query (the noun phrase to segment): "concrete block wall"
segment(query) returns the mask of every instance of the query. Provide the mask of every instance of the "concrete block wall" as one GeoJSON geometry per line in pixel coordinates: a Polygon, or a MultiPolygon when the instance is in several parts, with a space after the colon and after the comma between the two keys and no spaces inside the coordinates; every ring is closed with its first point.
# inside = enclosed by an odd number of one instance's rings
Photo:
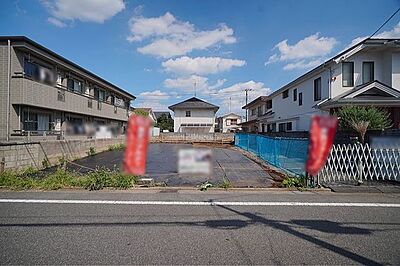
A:
{"type": "Polygon", "coordinates": [[[59,158],[64,158],[70,160],[78,159],[86,156],[91,146],[98,152],[107,150],[110,145],[125,143],[125,137],[121,135],[121,137],[109,139],[93,139],[57,140],[52,140],[27,143],[4,143],[0,144],[0,171],[10,169],[24,169],[30,166],[40,169],[43,168],[42,162],[45,160],[49,161],[51,165],[55,165],[59,163],[59,158]]]}
{"type": "Polygon", "coordinates": [[[174,133],[162,133],[158,136],[153,136],[151,139],[152,142],[179,143],[196,143],[200,142],[207,143],[232,143],[234,140],[234,133],[174,133]]]}

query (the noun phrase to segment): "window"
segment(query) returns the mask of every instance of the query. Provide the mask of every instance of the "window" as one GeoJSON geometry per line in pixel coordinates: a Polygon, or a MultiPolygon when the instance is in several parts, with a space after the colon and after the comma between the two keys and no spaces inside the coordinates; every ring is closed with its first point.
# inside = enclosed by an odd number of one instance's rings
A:
{"type": "Polygon", "coordinates": [[[237,119],[231,119],[230,122],[231,120],[231,125],[237,125],[237,119]]]}
{"type": "Polygon", "coordinates": [[[110,101],[112,105],[115,105],[115,97],[112,95],[110,95],[110,101]]]}
{"type": "Polygon", "coordinates": [[[186,111],[186,117],[191,117],[191,111],[186,111]]]}
{"type": "Polygon", "coordinates": [[[287,90],[282,93],[282,97],[283,99],[287,98],[289,94],[289,90],[287,90]]]}
{"type": "Polygon", "coordinates": [[[297,101],[297,89],[294,89],[293,92],[293,101],[297,101]]]}
{"type": "Polygon", "coordinates": [[[278,127],[278,131],[281,132],[285,132],[286,127],[286,123],[279,123],[278,127]]]}
{"type": "Polygon", "coordinates": [[[231,125],[231,120],[229,119],[226,120],[226,125],[229,126],[231,125]]]}
{"type": "Polygon", "coordinates": [[[251,116],[254,116],[256,113],[256,109],[255,108],[251,110],[251,116]]]}
{"type": "Polygon", "coordinates": [[[24,111],[22,116],[23,130],[30,131],[34,131],[38,130],[38,118],[37,113],[33,113],[28,111],[24,111]]]}
{"type": "Polygon", "coordinates": [[[302,107],[303,101],[302,93],[300,93],[298,95],[299,99],[298,103],[300,107],[301,105],[302,107]]]}
{"type": "Polygon", "coordinates": [[[286,125],[286,131],[292,131],[292,122],[287,122],[286,125]]]}
{"type": "Polygon", "coordinates": [[[321,78],[318,78],[314,80],[314,101],[322,100],[321,99],[321,78]]]}
{"type": "Polygon", "coordinates": [[[83,85],[81,81],[69,78],[68,78],[67,82],[67,86],[68,90],[80,93],[82,93],[83,85]]]}
{"type": "Polygon", "coordinates": [[[267,124],[267,132],[275,132],[276,130],[276,124],[274,123],[270,123],[272,124],[267,124]]]}
{"type": "Polygon", "coordinates": [[[271,109],[272,109],[272,100],[267,100],[266,105],[266,110],[271,109]]]}
{"type": "Polygon", "coordinates": [[[350,87],[354,86],[354,78],[353,80],[354,74],[354,62],[343,62],[342,65],[342,86],[345,87],[350,87]]]}
{"type": "Polygon", "coordinates": [[[363,83],[365,83],[370,82],[374,80],[374,62],[363,62],[362,67],[363,76],[362,77],[363,83]]]}
{"type": "Polygon", "coordinates": [[[92,108],[93,103],[92,105],[92,99],[88,99],[88,108],[92,108]]]}
{"type": "Polygon", "coordinates": [[[258,117],[262,116],[262,106],[258,106],[257,109],[257,115],[258,117]]]}
{"type": "Polygon", "coordinates": [[[39,69],[38,65],[31,62],[27,60],[25,60],[24,63],[24,71],[25,75],[32,78],[33,79],[38,80],[39,78],[39,69]]]}
{"type": "Polygon", "coordinates": [[[95,98],[99,101],[104,101],[105,99],[105,91],[97,88],[95,90],[95,98]]]}

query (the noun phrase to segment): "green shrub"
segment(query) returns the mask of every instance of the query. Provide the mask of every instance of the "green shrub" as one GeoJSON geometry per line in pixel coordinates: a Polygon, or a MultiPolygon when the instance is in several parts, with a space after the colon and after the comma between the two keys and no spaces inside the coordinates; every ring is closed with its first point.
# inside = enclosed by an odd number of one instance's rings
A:
{"type": "Polygon", "coordinates": [[[298,177],[294,177],[286,176],[282,182],[282,186],[287,188],[291,188],[293,187],[298,188],[302,188],[306,187],[306,178],[303,176],[298,177]]]}
{"type": "Polygon", "coordinates": [[[36,177],[39,171],[35,168],[31,166],[27,167],[29,168],[24,169],[20,175],[21,177],[30,178],[36,177]]]}
{"type": "Polygon", "coordinates": [[[136,176],[128,175],[124,175],[126,174],[116,172],[112,172],[111,175],[111,184],[108,185],[111,187],[125,189],[132,187],[133,187],[137,180],[136,176]]]}
{"type": "Polygon", "coordinates": [[[220,187],[226,189],[226,190],[232,187],[231,183],[229,179],[225,177],[222,178],[222,184],[221,182],[220,187]]]}
{"type": "Polygon", "coordinates": [[[96,151],[94,147],[90,147],[88,152],[87,153],[88,156],[92,156],[96,154],[96,151]]]}
{"type": "Polygon", "coordinates": [[[108,171],[104,169],[96,169],[96,170],[88,174],[87,179],[87,181],[85,185],[85,188],[91,190],[100,190],[107,186],[109,183],[110,185],[110,176],[108,171]]]}
{"type": "Polygon", "coordinates": [[[119,144],[113,144],[108,146],[108,151],[120,150],[124,150],[125,148],[125,144],[121,143],[119,144]]]}

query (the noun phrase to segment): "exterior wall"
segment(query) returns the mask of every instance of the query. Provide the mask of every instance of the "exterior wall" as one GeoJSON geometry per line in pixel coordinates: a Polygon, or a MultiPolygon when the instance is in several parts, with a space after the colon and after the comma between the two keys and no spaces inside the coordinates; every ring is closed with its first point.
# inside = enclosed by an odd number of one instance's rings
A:
{"type": "Polygon", "coordinates": [[[237,122],[238,124],[241,123],[241,117],[236,115],[230,115],[222,117],[222,132],[225,133],[229,131],[230,130],[235,130],[239,128],[241,127],[238,125],[227,125],[227,120],[232,119],[237,119],[237,122]]]}
{"type": "Polygon", "coordinates": [[[391,86],[396,89],[400,91],[400,53],[393,53],[392,56],[392,78],[392,82],[391,86]]]}
{"type": "Polygon", "coordinates": [[[254,105],[250,107],[252,108],[247,109],[248,115],[248,121],[254,120],[258,118],[258,107],[262,106],[261,107],[261,113],[264,114],[266,110],[265,109],[265,102],[261,101],[260,102],[254,103],[254,105]],[[252,115],[252,110],[255,109],[255,113],[256,114],[252,115]]]}
{"type": "Polygon", "coordinates": [[[1,45],[0,43],[0,138],[1,140],[1,136],[6,136],[7,110],[7,79],[8,65],[7,67],[8,61],[8,52],[7,45],[1,45]]]}
{"type": "Polygon", "coordinates": [[[180,132],[180,131],[181,124],[210,124],[214,125],[210,128],[210,133],[214,132],[215,117],[215,113],[213,109],[175,109],[174,112],[174,132],[180,132]],[[186,111],[191,111],[191,117],[186,117],[186,111]]]}
{"type": "Polygon", "coordinates": [[[96,100],[67,90],[61,89],[24,78],[13,78],[11,86],[11,104],[16,105],[24,105],[33,106],[50,109],[87,115],[123,121],[127,121],[128,116],[125,108],[116,107],[118,113],[114,114],[114,106],[105,102],[101,102],[101,110],[98,110],[97,105],[98,101],[96,100]],[[58,101],[58,90],[65,92],[65,101],[58,101]],[[92,100],[92,108],[88,108],[88,102],[90,98],[92,100]]]}
{"type": "Polygon", "coordinates": [[[262,121],[265,124],[276,123],[276,132],[279,128],[277,124],[285,122],[292,122],[292,131],[305,131],[309,130],[311,116],[322,112],[314,107],[319,102],[329,97],[329,70],[322,71],[323,72],[308,79],[303,82],[289,88],[289,97],[285,98],[282,97],[282,93],[277,94],[272,99],[272,110],[274,115],[262,121]],[[314,101],[314,80],[321,77],[321,100],[317,101],[314,101]],[[301,106],[299,106],[299,93],[302,93],[303,102],[301,106]],[[294,101],[293,93],[294,89],[297,89],[297,100],[294,101]]]}

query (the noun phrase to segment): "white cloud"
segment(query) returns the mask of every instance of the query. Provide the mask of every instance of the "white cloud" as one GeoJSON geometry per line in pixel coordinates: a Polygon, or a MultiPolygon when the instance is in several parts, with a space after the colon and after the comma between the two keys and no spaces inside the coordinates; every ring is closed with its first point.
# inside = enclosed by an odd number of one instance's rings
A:
{"type": "Polygon", "coordinates": [[[227,44],[237,42],[233,34],[233,30],[224,24],[220,24],[215,30],[203,31],[196,30],[194,25],[189,22],[179,21],[170,13],[168,12],[160,17],[149,18],[134,16],[129,22],[130,31],[131,33],[127,40],[131,42],[136,42],[148,40],[151,41],[148,44],[137,49],[141,53],[167,58],[175,56],[184,55],[194,50],[203,50],[221,43],[227,44]]]}
{"type": "Polygon", "coordinates": [[[277,62],[290,62],[284,66],[284,69],[287,70],[299,68],[309,68],[316,65],[314,63],[322,61],[322,59],[332,52],[333,48],[337,43],[336,39],[332,37],[320,37],[320,33],[316,33],[307,37],[292,45],[288,44],[288,40],[281,41],[275,46],[273,50],[278,49],[278,52],[269,57],[268,61],[265,63],[266,65],[277,62]]]}
{"type": "Polygon", "coordinates": [[[363,37],[358,37],[352,40],[351,43],[346,46],[343,50],[345,50],[359,43],[369,37],[370,36],[361,36],[363,37]]]}
{"type": "Polygon", "coordinates": [[[89,22],[102,23],[106,20],[109,19],[121,11],[125,8],[125,4],[123,0],[43,0],[42,2],[48,10],[52,17],[50,17],[48,21],[53,24],[59,26],[63,24],[67,21],[71,22],[75,20],[79,20],[83,22],[89,22]]]}
{"type": "Polygon", "coordinates": [[[305,60],[295,61],[297,62],[286,64],[283,68],[284,70],[303,69],[310,69],[315,67],[323,63],[324,61],[323,57],[318,59],[309,61],[305,60]]]}
{"type": "Polygon", "coordinates": [[[223,85],[226,80],[222,79],[218,80],[214,84],[210,85],[207,77],[200,76],[194,75],[192,75],[188,77],[181,77],[174,79],[167,79],[164,81],[164,85],[166,88],[173,89],[179,89],[189,93],[194,93],[196,90],[196,93],[201,94],[205,94],[214,93],[217,88],[223,85]]]}
{"type": "Polygon", "coordinates": [[[48,20],[48,22],[54,25],[54,26],[61,27],[66,27],[67,25],[67,24],[53,17],[49,17],[48,20]]]}
{"type": "Polygon", "coordinates": [[[388,31],[383,31],[385,32],[380,33],[373,37],[374,38],[389,38],[387,39],[394,38],[400,38],[400,22],[396,25],[395,25],[393,29],[388,31]]]}
{"type": "Polygon", "coordinates": [[[265,87],[264,83],[251,80],[250,81],[237,83],[233,85],[226,88],[221,89],[215,94],[213,96],[221,100],[221,113],[233,112],[239,114],[244,114],[244,112],[241,108],[245,105],[245,89],[253,89],[248,92],[248,102],[253,100],[260,96],[265,96],[269,95],[272,91],[272,89],[265,87]]]}
{"type": "Polygon", "coordinates": [[[171,96],[168,95],[168,93],[160,91],[161,90],[157,90],[153,91],[150,91],[142,92],[139,94],[140,98],[145,99],[167,99],[171,96]]]}
{"type": "Polygon", "coordinates": [[[167,72],[173,72],[179,74],[197,74],[202,75],[209,74],[213,74],[229,70],[233,67],[241,67],[245,65],[247,61],[235,59],[229,59],[218,57],[197,57],[193,58],[185,56],[178,58],[174,59],[170,59],[162,63],[162,65],[167,72]]]}

